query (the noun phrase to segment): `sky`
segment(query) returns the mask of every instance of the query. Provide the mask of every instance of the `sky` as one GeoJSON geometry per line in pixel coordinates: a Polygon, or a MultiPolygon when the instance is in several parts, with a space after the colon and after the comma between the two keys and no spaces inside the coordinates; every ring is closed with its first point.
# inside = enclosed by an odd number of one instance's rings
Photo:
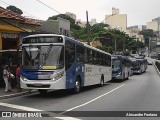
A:
{"type": "Polygon", "coordinates": [[[13,5],[22,10],[24,14],[22,15],[30,17],[43,20],[47,20],[48,18],[49,17],[60,14],[64,14],[67,12],[71,12],[75,14],[76,14],[77,19],[81,19],[81,21],[86,21],[86,11],[88,11],[88,17],[89,21],[93,18],[95,18],[99,24],[101,22],[105,19],[105,15],[108,15],[112,14],[112,8],[118,8],[120,12],[120,14],[127,14],[127,27],[135,25],[146,25],[147,22],[151,22],[154,18],[160,17],[160,0],[0,0],[0,6],[5,8],[10,5],[13,5]],[[48,5],[50,7],[45,6],[44,4],[48,5]]]}

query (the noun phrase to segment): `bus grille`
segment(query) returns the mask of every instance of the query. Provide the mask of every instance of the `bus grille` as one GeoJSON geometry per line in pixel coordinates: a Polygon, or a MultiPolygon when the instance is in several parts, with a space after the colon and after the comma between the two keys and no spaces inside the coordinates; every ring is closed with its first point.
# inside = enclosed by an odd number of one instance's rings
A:
{"type": "Polygon", "coordinates": [[[27,84],[27,88],[28,87],[41,88],[49,88],[50,86],[49,84],[43,85],[38,86],[40,85],[37,86],[35,83],[35,85],[33,84],[27,84]]]}

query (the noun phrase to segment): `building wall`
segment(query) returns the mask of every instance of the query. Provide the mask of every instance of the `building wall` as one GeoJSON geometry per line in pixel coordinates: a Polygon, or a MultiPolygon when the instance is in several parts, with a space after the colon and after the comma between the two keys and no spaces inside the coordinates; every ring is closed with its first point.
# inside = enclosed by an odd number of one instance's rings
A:
{"type": "Polygon", "coordinates": [[[119,14],[119,9],[113,7],[112,10],[112,14],[119,14]]]}
{"type": "Polygon", "coordinates": [[[131,30],[141,31],[146,29],[146,25],[137,25],[133,26],[127,27],[127,30],[131,31],[129,30],[133,31],[131,30]]]}
{"type": "Polygon", "coordinates": [[[126,31],[127,25],[127,15],[125,14],[119,14],[119,9],[112,8],[112,15],[107,15],[105,16],[106,20],[105,19],[105,24],[108,24],[112,27],[110,28],[115,28],[121,30],[122,31],[126,31]]]}
{"type": "Polygon", "coordinates": [[[157,21],[153,21],[151,22],[147,22],[147,29],[151,29],[155,31],[158,31],[158,22],[157,21]]]}
{"type": "Polygon", "coordinates": [[[42,32],[43,30],[43,32],[48,33],[60,34],[64,35],[68,35],[70,32],[70,21],[67,20],[62,18],[58,18],[57,20],[50,20],[44,21],[40,21],[41,25],[42,26],[38,29],[42,32]]]}
{"type": "Polygon", "coordinates": [[[7,48],[8,49],[16,49],[17,46],[20,42],[20,36],[19,38],[21,31],[22,33],[22,30],[18,28],[12,26],[6,25],[2,24],[4,25],[0,25],[0,50],[3,50],[7,48]],[[15,45],[15,46],[12,45],[13,41],[15,45]]]}
{"type": "Polygon", "coordinates": [[[43,32],[52,33],[58,34],[59,32],[58,28],[59,28],[58,24],[58,20],[48,20],[46,21],[41,21],[40,24],[41,22],[41,27],[37,30],[39,30],[43,32]]]}
{"type": "Polygon", "coordinates": [[[70,32],[70,21],[67,20],[62,18],[58,18],[59,28],[59,34],[63,34],[64,35],[69,36],[70,32]]]}
{"type": "Polygon", "coordinates": [[[97,23],[95,18],[94,18],[92,19],[91,20],[90,25],[92,26],[96,24],[97,23]]]}

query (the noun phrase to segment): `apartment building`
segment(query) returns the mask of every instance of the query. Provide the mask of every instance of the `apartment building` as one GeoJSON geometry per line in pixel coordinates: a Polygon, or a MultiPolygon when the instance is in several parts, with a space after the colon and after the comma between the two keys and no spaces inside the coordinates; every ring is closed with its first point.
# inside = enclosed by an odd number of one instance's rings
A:
{"type": "Polygon", "coordinates": [[[122,31],[126,31],[127,25],[127,14],[121,14],[119,13],[119,9],[113,7],[112,10],[112,14],[108,15],[105,15],[105,24],[109,24],[112,29],[114,28],[118,29],[122,31]]]}
{"type": "Polygon", "coordinates": [[[147,29],[152,29],[154,31],[158,31],[159,27],[158,26],[158,22],[156,21],[150,21],[152,22],[147,22],[147,29]]]}
{"type": "Polygon", "coordinates": [[[147,29],[152,29],[154,31],[160,31],[160,17],[152,19],[152,21],[151,22],[147,22],[147,29]]]}

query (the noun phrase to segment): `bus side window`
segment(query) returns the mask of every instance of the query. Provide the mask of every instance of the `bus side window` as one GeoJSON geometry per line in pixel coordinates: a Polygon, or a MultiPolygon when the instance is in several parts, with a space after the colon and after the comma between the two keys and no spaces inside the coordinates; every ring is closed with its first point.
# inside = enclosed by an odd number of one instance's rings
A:
{"type": "Polygon", "coordinates": [[[76,48],[77,54],[75,55],[77,55],[76,59],[77,57],[77,62],[82,62],[80,63],[84,62],[84,56],[83,58],[84,54],[83,56],[84,52],[84,48],[80,46],[77,45],[76,48]]]}
{"type": "Polygon", "coordinates": [[[75,44],[69,41],[66,41],[65,48],[65,69],[67,70],[71,67],[74,62],[75,56],[75,51],[74,53],[75,49],[75,44]]]}
{"type": "Polygon", "coordinates": [[[84,62],[87,63],[88,63],[88,56],[87,51],[88,51],[85,47],[84,50],[84,57],[83,55],[84,59],[84,62]]]}
{"type": "Polygon", "coordinates": [[[88,58],[89,64],[92,64],[92,50],[88,50],[88,58]]]}

